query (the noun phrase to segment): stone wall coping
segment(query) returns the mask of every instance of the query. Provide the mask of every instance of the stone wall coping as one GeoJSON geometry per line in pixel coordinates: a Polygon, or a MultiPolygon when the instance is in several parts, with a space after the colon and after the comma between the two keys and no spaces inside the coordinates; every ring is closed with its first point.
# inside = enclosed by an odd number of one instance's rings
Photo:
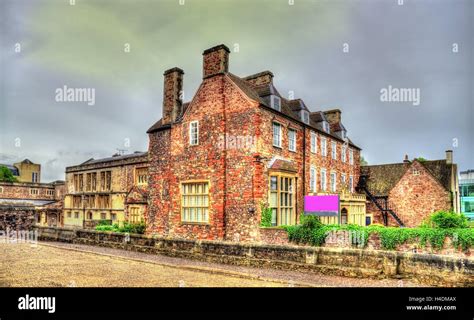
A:
{"type": "MultiPolygon", "coordinates": [[[[321,253],[367,256],[381,256],[393,259],[402,259],[407,258],[418,261],[430,261],[437,260],[440,262],[451,264],[465,264],[474,267],[474,257],[463,257],[463,258],[444,255],[424,253],[403,252],[384,250],[372,250],[353,248],[315,247],[311,246],[293,245],[264,244],[260,243],[243,243],[227,241],[205,240],[196,240],[176,238],[166,237],[161,237],[154,235],[128,234],[131,238],[146,239],[158,241],[188,243],[193,243],[200,245],[236,246],[251,249],[274,249],[284,251],[297,251],[316,254],[321,253]]],[[[65,231],[86,233],[95,234],[104,234],[122,236],[126,237],[126,233],[69,228],[60,228],[36,226],[33,228],[55,231],[65,231]]]]}

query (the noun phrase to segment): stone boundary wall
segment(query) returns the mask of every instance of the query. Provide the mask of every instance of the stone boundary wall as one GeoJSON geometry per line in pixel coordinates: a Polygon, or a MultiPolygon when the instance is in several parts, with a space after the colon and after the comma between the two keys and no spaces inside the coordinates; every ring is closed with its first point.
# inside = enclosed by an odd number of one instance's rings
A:
{"type": "Polygon", "coordinates": [[[474,259],[425,254],[343,248],[306,247],[302,246],[238,243],[217,241],[176,239],[162,238],[146,235],[125,234],[90,230],[38,227],[39,240],[48,241],[58,241],[107,247],[177,257],[194,259],[211,262],[257,267],[265,267],[286,270],[296,270],[351,277],[387,278],[410,279],[426,285],[443,286],[474,286],[474,259]]]}
{"type": "MultiPolygon", "coordinates": [[[[396,247],[396,251],[404,252],[445,255],[463,257],[474,257],[474,250],[471,248],[465,251],[460,248],[453,247],[451,238],[446,236],[443,247],[440,250],[434,249],[428,241],[425,246],[421,246],[417,238],[396,247]]],[[[261,243],[281,245],[291,245],[288,239],[288,234],[283,228],[260,228],[261,238],[261,243]]],[[[339,230],[335,232],[335,241],[324,243],[321,247],[334,248],[357,248],[357,244],[352,244],[347,237],[344,237],[344,231],[339,230]]],[[[377,234],[371,234],[369,237],[366,250],[383,250],[380,236],[377,234]]]]}

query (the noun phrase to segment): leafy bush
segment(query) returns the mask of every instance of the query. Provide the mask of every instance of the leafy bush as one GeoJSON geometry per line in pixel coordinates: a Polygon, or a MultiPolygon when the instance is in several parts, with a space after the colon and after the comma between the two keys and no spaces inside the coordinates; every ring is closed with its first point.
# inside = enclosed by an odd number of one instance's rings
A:
{"type": "Polygon", "coordinates": [[[431,215],[428,221],[428,226],[445,229],[448,228],[465,228],[469,227],[466,216],[462,214],[451,212],[442,211],[438,211],[431,215]]]}
{"type": "Polygon", "coordinates": [[[95,230],[100,231],[109,231],[118,232],[118,231],[114,226],[110,225],[97,225],[95,228],[95,230]]]}
{"type": "Polygon", "coordinates": [[[146,226],[144,222],[136,223],[134,223],[124,222],[123,226],[119,226],[118,224],[109,225],[99,224],[95,227],[95,230],[100,231],[110,231],[114,232],[127,233],[144,234],[145,230],[146,230],[146,226]]]}
{"type": "Polygon", "coordinates": [[[6,166],[0,166],[0,182],[17,182],[18,180],[6,166]]]}
{"type": "Polygon", "coordinates": [[[268,207],[268,205],[264,203],[262,203],[261,206],[261,226],[264,227],[271,227],[272,225],[272,209],[268,207]]]}
{"type": "MultiPolygon", "coordinates": [[[[435,228],[426,226],[417,228],[409,228],[387,227],[376,225],[372,225],[367,227],[355,225],[323,225],[317,217],[307,216],[302,216],[300,225],[284,227],[288,234],[289,241],[295,243],[316,246],[320,246],[327,242],[330,232],[347,231],[351,232],[351,243],[360,247],[366,247],[371,234],[376,234],[380,236],[382,248],[386,250],[395,250],[397,246],[410,242],[417,241],[421,247],[425,247],[428,243],[435,250],[442,248],[447,237],[452,240],[453,247],[460,248],[464,251],[474,246],[474,229],[461,227],[453,228],[435,228]]],[[[452,219],[441,219],[435,218],[435,221],[441,221],[438,225],[446,226],[457,225],[464,225],[461,223],[451,223],[452,219]]]]}

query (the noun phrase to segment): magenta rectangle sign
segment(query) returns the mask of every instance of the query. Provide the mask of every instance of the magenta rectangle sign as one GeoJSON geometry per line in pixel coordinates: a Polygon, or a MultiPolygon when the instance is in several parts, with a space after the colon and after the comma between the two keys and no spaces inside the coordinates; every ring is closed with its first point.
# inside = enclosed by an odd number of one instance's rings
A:
{"type": "Polygon", "coordinates": [[[305,214],[323,216],[338,216],[339,210],[339,195],[316,195],[312,196],[304,196],[304,208],[305,214]]]}

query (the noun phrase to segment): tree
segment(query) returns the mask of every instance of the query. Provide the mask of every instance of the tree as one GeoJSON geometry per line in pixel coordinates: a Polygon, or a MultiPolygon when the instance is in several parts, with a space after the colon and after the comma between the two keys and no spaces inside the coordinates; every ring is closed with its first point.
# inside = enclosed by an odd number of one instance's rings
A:
{"type": "Polygon", "coordinates": [[[360,164],[361,166],[368,165],[368,163],[364,158],[362,155],[360,158],[360,164]]]}
{"type": "Polygon", "coordinates": [[[8,168],[4,166],[0,166],[0,182],[17,182],[16,176],[15,178],[12,173],[8,168]]]}

